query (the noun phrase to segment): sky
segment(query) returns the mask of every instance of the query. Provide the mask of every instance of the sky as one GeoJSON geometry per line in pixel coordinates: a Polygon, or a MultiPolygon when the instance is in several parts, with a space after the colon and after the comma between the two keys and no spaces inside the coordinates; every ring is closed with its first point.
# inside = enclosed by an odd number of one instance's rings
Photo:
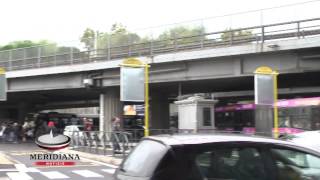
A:
{"type": "Polygon", "coordinates": [[[35,41],[45,39],[57,42],[66,42],[77,41],[83,32],[87,27],[104,32],[109,31],[113,23],[121,23],[131,30],[142,32],[154,32],[160,29],[166,29],[168,24],[175,24],[181,22],[189,22],[186,24],[198,24],[203,23],[209,26],[215,25],[220,27],[219,23],[224,25],[239,26],[249,26],[253,24],[265,23],[281,21],[285,21],[297,18],[307,18],[315,16],[320,6],[320,1],[303,5],[273,10],[267,10],[262,13],[257,12],[229,17],[219,18],[211,18],[218,16],[239,12],[261,9],[290,4],[309,1],[311,0],[243,0],[239,1],[235,0],[190,0],[186,1],[178,0],[109,0],[3,0],[0,4],[0,46],[11,41],[22,40],[33,40],[35,41]],[[190,20],[205,19],[201,21],[192,21],[190,20]]]}

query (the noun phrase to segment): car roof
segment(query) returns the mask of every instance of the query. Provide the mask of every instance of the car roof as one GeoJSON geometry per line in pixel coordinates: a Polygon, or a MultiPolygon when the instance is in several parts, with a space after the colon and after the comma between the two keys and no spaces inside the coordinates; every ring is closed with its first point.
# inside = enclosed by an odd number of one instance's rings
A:
{"type": "Polygon", "coordinates": [[[68,126],[64,126],[67,127],[85,127],[82,125],[66,125],[68,126]]]}
{"type": "Polygon", "coordinates": [[[298,137],[304,137],[313,136],[317,137],[320,136],[320,131],[318,130],[314,131],[307,131],[295,134],[294,135],[298,137]]]}
{"type": "Polygon", "coordinates": [[[143,139],[147,139],[161,142],[162,143],[170,146],[181,145],[188,145],[201,144],[212,143],[231,142],[244,142],[263,143],[276,144],[291,145],[295,145],[294,143],[282,140],[279,140],[271,138],[256,136],[245,135],[223,134],[178,134],[174,135],[166,135],[150,136],[143,139]]]}

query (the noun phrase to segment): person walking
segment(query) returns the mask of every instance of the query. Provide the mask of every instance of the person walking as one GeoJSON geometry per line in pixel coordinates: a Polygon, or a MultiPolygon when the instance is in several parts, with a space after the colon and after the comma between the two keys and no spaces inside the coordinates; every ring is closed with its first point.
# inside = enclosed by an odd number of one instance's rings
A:
{"type": "Polygon", "coordinates": [[[13,125],[12,130],[13,143],[18,143],[18,139],[20,135],[20,127],[18,123],[16,121],[13,125]]]}
{"type": "Polygon", "coordinates": [[[53,121],[49,121],[48,124],[48,129],[47,133],[51,133],[51,130],[53,135],[54,135],[58,133],[58,129],[55,127],[55,123],[53,121]]]}
{"type": "Polygon", "coordinates": [[[26,142],[27,138],[27,132],[29,128],[29,122],[27,121],[26,120],[22,126],[22,142],[26,142]]]}
{"type": "Polygon", "coordinates": [[[121,130],[121,123],[120,118],[119,118],[115,116],[115,118],[114,116],[111,120],[112,133],[111,131],[111,139],[113,147],[113,149],[114,153],[120,153],[121,148],[120,147],[120,139],[119,135],[121,130]]]}
{"type": "Polygon", "coordinates": [[[0,132],[0,136],[1,142],[5,142],[6,138],[6,132],[5,134],[7,127],[5,123],[2,123],[1,125],[0,132]]]}

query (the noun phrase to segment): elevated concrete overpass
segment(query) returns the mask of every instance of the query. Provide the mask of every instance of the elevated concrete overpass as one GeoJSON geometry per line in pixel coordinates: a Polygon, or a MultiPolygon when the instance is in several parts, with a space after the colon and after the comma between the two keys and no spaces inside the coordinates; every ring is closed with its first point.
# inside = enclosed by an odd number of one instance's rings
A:
{"type": "MultiPolygon", "coordinates": [[[[170,98],[174,98],[179,95],[191,93],[206,92],[214,93],[217,98],[244,98],[253,97],[253,71],[260,66],[269,66],[280,72],[279,81],[280,92],[284,96],[295,96],[304,95],[315,96],[320,94],[320,82],[318,78],[320,74],[320,37],[317,28],[309,29],[302,31],[301,26],[297,26],[297,31],[282,32],[278,34],[258,34],[253,38],[238,39],[222,44],[222,40],[219,45],[208,47],[203,42],[202,47],[179,49],[172,51],[138,57],[152,66],[150,71],[152,124],[152,128],[167,128],[168,124],[169,109],[168,104],[170,98]]],[[[99,56],[89,57],[84,63],[60,64],[56,62],[55,66],[43,67],[37,62],[26,69],[24,65],[19,68],[15,66],[7,66],[8,90],[8,101],[0,103],[3,116],[11,116],[22,120],[26,112],[61,107],[82,107],[95,106],[102,102],[105,106],[103,111],[106,122],[113,116],[121,114],[121,104],[119,100],[119,65],[125,57],[129,57],[130,53],[124,57],[109,59],[109,56],[99,56]],[[82,81],[89,78],[94,80],[94,85],[88,88],[82,81]]],[[[284,24],[278,24],[273,26],[255,27],[250,29],[262,28],[262,30],[268,27],[279,26],[284,24]]],[[[24,61],[35,62],[28,59],[24,59],[24,61]]],[[[297,25],[303,22],[292,22],[297,25]]],[[[318,22],[317,18],[311,22],[318,22]]],[[[69,58],[62,62],[69,62],[69,58]]],[[[4,63],[5,61],[0,59],[4,63]]]]}

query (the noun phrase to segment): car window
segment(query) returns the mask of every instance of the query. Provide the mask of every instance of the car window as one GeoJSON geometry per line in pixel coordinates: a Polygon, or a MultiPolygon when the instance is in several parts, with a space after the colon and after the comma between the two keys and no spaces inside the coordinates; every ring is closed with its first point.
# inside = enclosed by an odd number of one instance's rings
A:
{"type": "Polygon", "coordinates": [[[275,165],[277,169],[278,175],[279,180],[285,179],[285,180],[308,179],[312,179],[314,178],[319,179],[320,177],[320,157],[307,153],[299,151],[288,149],[271,149],[271,153],[275,163],[275,165]]]}
{"type": "Polygon", "coordinates": [[[266,174],[264,165],[262,157],[260,152],[255,148],[220,148],[209,151],[204,152],[196,155],[195,160],[196,165],[199,172],[204,179],[238,179],[242,180],[266,179],[266,174]]]}
{"type": "Polygon", "coordinates": [[[151,175],[167,151],[167,147],[160,143],[154,141],[148,140],[144,140],[138,145],[128,157],[122,165],[120,169],[126,174],[133,176],[143,177],[147,177],[151,176],[151,175]]]}

